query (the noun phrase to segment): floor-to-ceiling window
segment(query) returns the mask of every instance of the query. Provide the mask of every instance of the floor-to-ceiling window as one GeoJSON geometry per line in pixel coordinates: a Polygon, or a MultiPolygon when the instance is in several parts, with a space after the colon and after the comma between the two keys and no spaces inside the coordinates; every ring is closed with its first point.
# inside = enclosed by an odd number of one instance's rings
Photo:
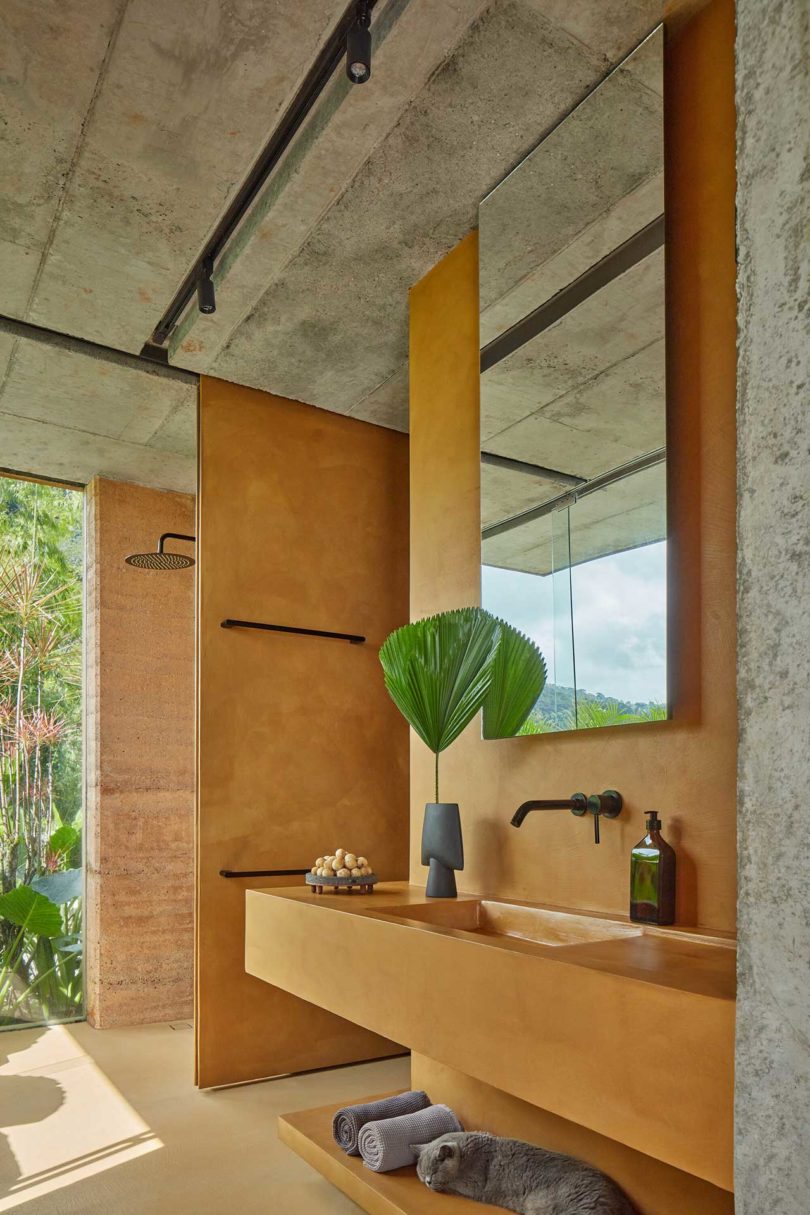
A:
{"type": "Polygon", "coordinates": [[[78,489],[2,475],[0,485],[0,1028],[79,1019],[83,1014],[82,923],[82,820],[83,816],[82,659],[84,540],[82,492],[78,489]]]}

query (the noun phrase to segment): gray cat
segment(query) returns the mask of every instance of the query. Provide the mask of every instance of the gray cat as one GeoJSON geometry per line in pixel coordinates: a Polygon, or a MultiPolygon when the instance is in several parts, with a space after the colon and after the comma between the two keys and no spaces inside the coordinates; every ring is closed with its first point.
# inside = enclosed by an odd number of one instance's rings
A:
{"type": "Polygon", "coordinates": [[[477,1201],[503,1207],[522,1215],[635,1215],[635,1210],[616,1185],[598,1170],[569,1156],[551,1152],[529,1144],[480,1132],[447,1133],[427,1145],[414,1145],[418,1176],[431,1190],[464,1196],[477,1201]]]}

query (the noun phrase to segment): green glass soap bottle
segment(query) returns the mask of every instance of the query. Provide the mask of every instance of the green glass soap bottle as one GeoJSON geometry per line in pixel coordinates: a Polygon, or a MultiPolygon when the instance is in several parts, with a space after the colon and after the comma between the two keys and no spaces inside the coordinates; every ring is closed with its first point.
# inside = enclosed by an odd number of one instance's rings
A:
{"type": "Polygon", "coordinates": [[[647,813],[646,835],[633,849],[631,854],[630,919],[635,922],[662,925],[672,924],[675,920],[675,881],[676,859],[674,849],[660,836],[661,822],[656,811],[651,811],[647,813]]]}

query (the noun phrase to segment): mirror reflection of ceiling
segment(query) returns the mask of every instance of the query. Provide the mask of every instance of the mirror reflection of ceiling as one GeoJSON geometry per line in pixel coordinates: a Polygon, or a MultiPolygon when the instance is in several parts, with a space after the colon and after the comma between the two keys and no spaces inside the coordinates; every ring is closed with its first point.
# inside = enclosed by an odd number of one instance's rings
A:
{"type": "MultiPolygon", "coordinates": [[[[664,249],[658,247],[483,373],[481,380],[481,451],[539,467],[537,473],[482,463],[482,529],[561,496],[572,484],[554,472],[586,482],[665,447],[664,249]]],[[[538,147],[482,204],[480,212],[481,341],[487,345],[658,218],[663,211],[662,31],[657,31],[538,147]]],[[[587,550],[592,558],[665,537],[665,464],[619,482],[599,530],[595,516],[605,492],[580,499],[578,517],[590,518],[587,550]]],[[[544,574],[551,570],[549,518],[484,539],[484,562],[544,574]]]]}
{"type": "Polygon", "coordinates": [[[554,541],[560,539],[561,515],[545,514],[516,528],[482,539],[482,562],[487,565],[545,575],[568,564],[577,565],[610,553],[621,552],[660,540],[666,536],[666,464],[662,461],[578,499],[570,518],[570,560],[568,545],[562,546],[567,558],[562,562],[558,551],[555,562],[554,541]]]}
{"type": "MultiPolygon", "coordinates": [[[[170,349],[171,363],[402,430],[407,429],[407,290],[475,226],[478,202],[661,18],[662,0],[378,0],[372,22],[376,44],[372,80],[352,89],[339,70],[229,247],[212,318],[189,310],[170,349]]],[[[135,354],[140,350],[343,12],[348,0],[213,0],[203,6],[194,0],[101,0],[79,5],[56,0],[5,0],[0,9],[0,41],[5,49],[0,101],[6,121],[0,134],[0,314],[135,354]]],[[[96,472],[166,488],[195,489],[194,387],[60,351],[0,331],[0,466],[83,481],[96,472]]]]}

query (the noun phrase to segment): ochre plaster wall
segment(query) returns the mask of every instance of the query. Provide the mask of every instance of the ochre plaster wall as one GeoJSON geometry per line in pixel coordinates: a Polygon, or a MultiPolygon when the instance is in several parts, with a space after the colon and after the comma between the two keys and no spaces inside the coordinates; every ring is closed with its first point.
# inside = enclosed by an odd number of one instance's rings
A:
{"type": "MultiPolygon", "coordinates": [[[[244,973],[244,891],[263,879],[222,879],[219,869],[297,868],[340,846],[362,850],[382,878],[405,878],[408,864],[408,742],[406,726],[385,693],[378,658],[379,645],[408,615],[408,437],[377,426],[205,377],[201,386],[199,520],[199,717],[197,1055],[198,1083],[209,1086],[389,1054],[398,1046],[244,973]],[[228,617],[363,634],[366,644],[220,628],[228,617]]],[[[316,940],[300,965],[321,968],[325,982],[352,960],[320,956],[316,940]]]]}
{"type": "MultiPolygon", "coordinates": [[[[735,333],[733,3],[714,0],[696,16],[669,32],[666,56],[667,112],[668,437],[670,638],[673,720],[662,724],[609,728],[571,734],[483,742],[477,720],[442,758],[442,797],[461,804],[466,862],[460,888],[573,907],[626,913],[630,848],[642,834],[644,810],[655,808],[663,815],[665,834],[678,850],[678,921],[727,931],[735,925],[735,333]],[[591,825],[562,812],[530,816],[519,832],[508,824],[513,810],[525,799],[593,792],[618,787],[626,801],[621,818],[603,825],[601,846],[594,846],[591,825]]],[[[477,235],[473,233],[416,285],[411,294],[411,618],[479,601],[480,556],[477,235]]],[[[431,757],[419,740],[412,739],[411,880],[425,882],[418,850],[424,804],[432,796],[431,757]]]]}
{"type": "Polygon", "coordinates": [[[87,939],[86,982],[88,1021],[97,1028],[189,1018],[192,1012],[193,982],[194,664],[194,570],[163,572],[138,570],[124,563],[126,554],[154,549],[162,531],[194,534],[194,497],[98,478],[88,488],[87,523],[87,939]]]}

